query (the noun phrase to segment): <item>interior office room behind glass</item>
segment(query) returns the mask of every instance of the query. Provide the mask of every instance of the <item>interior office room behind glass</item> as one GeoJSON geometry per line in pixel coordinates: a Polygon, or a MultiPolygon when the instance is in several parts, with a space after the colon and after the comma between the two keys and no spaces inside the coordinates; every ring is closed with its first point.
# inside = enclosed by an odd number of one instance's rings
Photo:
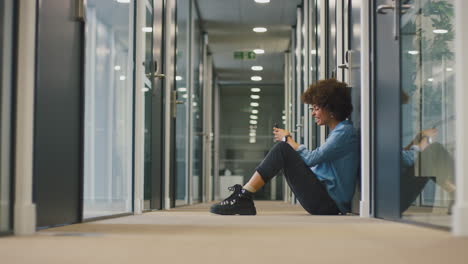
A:
{"type": "Polygon", "coordinates": [[[12,120],[13,76],[14,72],[13,68],[14,40],[14,11],[15,1],[12,0],[0,1],[0,234],[12,231],[12,173],[11,158],[12,150],[12,120]]]}

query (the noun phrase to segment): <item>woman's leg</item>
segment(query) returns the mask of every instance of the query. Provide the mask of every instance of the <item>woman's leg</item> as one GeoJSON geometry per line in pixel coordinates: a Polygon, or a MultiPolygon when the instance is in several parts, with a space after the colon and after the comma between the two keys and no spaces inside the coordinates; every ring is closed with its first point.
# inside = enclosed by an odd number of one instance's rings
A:
{"type": "Polygon", "coordinates": [[[250,192],[254,193],[255,192],[259,189],[265,185],[265,182],[261,176],[256,170],[250,179],[249,182],[246,183],[243,188],[250,192]]]}
{"type": "Polygon", "coordinates": [[[258,167],[257,166],[256,172],[248,184],[256,184],[260,185],[259,176],[263,180],[263,184],[273,178],[282,169],[288,184],[299,201],[306,211],[312,214],[339,214],[339,211],[335,203],[329,195],[325,187],[316,177],[310,169],[304,162],[297,152],[287,143],[281,142],[273,147],[258,167]]]}

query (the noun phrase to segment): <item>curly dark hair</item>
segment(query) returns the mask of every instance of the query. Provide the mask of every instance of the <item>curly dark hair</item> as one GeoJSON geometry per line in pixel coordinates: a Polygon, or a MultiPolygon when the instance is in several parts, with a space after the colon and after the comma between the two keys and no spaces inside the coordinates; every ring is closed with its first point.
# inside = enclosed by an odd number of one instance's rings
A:
{"type": "Polygon", "coordinates": [[[316,105],[321,108],[326,110],[335,116],[336,120],[342,121],[349,117],[353,109],[351,101],[351,97],[350,90],[346,83],[337,81],[336,79],[327,79],[325,80],[321,80],[314,84],[310,85],[308,89],[303,93],[301,98],[304,103],[312,105],[316,105]]]}

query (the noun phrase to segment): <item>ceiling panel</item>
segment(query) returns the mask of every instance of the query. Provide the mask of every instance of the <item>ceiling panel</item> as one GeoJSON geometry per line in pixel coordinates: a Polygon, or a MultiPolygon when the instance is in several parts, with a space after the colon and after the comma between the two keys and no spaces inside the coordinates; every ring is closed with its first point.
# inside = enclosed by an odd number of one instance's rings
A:
{"type": "Polygon", "coordinates": [[[283,78],[284,53],[289,47],[292,26],[296,23],[296,8],[303,0],[273,0],[268,4],[259,4],[251,0],[197,0],[204,28],[208,34],[210,50],[214,58],[215,70],[221,82],[249,82],[252,75],[260,75],[263,79],[262,83],[282,82],[283,78]],[[233,56],[234,51],[249,51],[258,48],[265,49],[265,54],[258,54],[255,60],[235,60],[233,56]],[[259,26],[267,27],[268,31],[264,33],[254,33],[251,28],[259,26]],[[264,67],[264,72],[254,72],[249,68],[254,65],[260,65],[264,67]]]}

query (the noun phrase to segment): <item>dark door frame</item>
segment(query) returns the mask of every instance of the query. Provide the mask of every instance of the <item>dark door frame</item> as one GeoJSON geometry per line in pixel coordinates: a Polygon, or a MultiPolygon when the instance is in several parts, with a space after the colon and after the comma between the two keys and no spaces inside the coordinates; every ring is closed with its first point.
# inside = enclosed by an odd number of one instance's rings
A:
{"type": "Polygon", "coordinates": [[[400,219],[400,155],[401,149],[400,136],[401,132],[400,99],[400,39],[395,40],[393,33],[394,31],[393,10],[388,10],[386,14],[377,14],[376,10],[379,5],[392,4],[392,0],[378,0],[371,3],[371,54],[372,65],[371,84],[371,110],[373,114],[372,121],[372,144],[373,156],[371,173],[373,181],[374,197],[374,217],[392,220],[400,219]]]}

